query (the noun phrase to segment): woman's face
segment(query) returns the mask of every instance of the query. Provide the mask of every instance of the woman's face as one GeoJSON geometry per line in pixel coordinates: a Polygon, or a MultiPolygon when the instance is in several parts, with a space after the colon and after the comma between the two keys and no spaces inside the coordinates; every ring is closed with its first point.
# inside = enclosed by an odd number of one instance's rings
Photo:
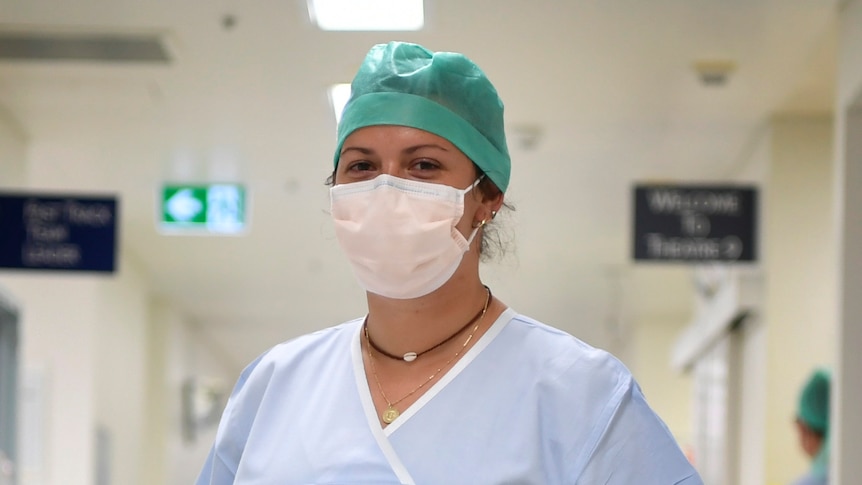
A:
{"type": "Polygon", "coordinates": [[[476,172],[470,159],[446,139],[422,130],[407,127],[386,125],[366,127],[354,132],[346,138],[342,148],[336,173],[335,184],[343,184],[372,179],[378,175],[385,174],[407,179],[444,184],[463,189],[475,182],[476,172]]]}
{"type": "Polygon", "coordinates": [[[795,422],[796,424],[800,445],[805,453],[810,457],[814,457],[819,451],[822,444],[823,438],[814,431],[801,420],[797,418],[795,422]]]}
{"type": "MultiPolygon", "coordinates": [[[[469,187],[477,179],[477,171],[472,161],[462,152],[446,139],[422,130],[401,126],[385,125],[367,127],[357,130],[347,137],[342,147],[334,181],[336,185],[357,182],[372,179],[381,174],[386,174],[404,179],[443,184],[462,189],[469,187]]],[[[473,225],[479,221],[490,218],[490,210],[497,210],[502,202],[502,196],[498,197],[499,201],[484,200],[480,191],[473,189],[465,199],[464,215],[457,226],[463,234],[469,234],[473,225]]]]}

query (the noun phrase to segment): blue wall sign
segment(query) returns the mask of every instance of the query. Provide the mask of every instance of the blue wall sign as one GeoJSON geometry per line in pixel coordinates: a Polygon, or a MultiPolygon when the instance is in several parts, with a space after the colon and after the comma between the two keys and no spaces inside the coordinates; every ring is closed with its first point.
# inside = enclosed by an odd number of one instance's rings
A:
{"type": "Polygon", "coordinates": [[[104,197],[84,197],[73,195],[15,193],[11,194],[0,194],[0,268],[103,272],[114,272],[116,265],[118,216],[116,199],[104,197]]]}
{"type": "Polygon", "coordinates": [[[667,261],[696,263],[705,262],[752,262],[757,260],[757,189],[749,186],[719,185],[638,185],[634,191],[634,259],[641,261],[667,261]]]}

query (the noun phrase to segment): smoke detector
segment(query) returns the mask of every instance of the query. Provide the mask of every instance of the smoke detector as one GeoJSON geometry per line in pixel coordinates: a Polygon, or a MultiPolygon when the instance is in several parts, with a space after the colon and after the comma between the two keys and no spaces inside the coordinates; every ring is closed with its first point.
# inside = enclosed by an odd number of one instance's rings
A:
{"type": "Polygon", "coordinates": [[[730,76],[736,70],[736,65],[734,61],[726,59],[709,59],[707,60],[699,60],[693,63],[693,67],[701,83],[706,86],[722,86],[726,84],[730,76]]]}
{"type": "Polygon", "coordinates": [[[543,133],[543,128],[537,124],[515,124],[510,127],[510,133],[509,135],[510,141],[523,150],[529,151],[535,149],[542,137],[543,133]]]}

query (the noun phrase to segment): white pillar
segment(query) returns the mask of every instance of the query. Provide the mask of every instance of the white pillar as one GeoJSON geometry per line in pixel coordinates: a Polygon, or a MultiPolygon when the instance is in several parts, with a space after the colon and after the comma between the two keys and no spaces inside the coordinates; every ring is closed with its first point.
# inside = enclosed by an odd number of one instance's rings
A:
{"type": "Polygon", "coordinates": [[[836,483],[848,484],[857,482],[862,474],[862,463],[857,455],[862,446],[862,376],[862,291],[862,211],[862,111],[861,106],[846,111],[844,115],[843,132],[843,157],[838,159],[838,209],[841,246],[839,272],[839,336],[838,364],[835,369],[833,439],[836,483]]]}
{"type": "Polygon", "coordinates": [[[837,290],[838,334],[838,354],[834,377],[832,409],[832,434],[833,446],[830,483],[856,484],[862,474],[862,462],[859,458],[859,451],[862,447],[862,380],[862,293],[862,214],[862,101],[862,0],[850,0],[845,4],[841,13],[841,26],[837,100],[836,107],[836,146],[835,169],[836,207],[839,244],[837,290]]]}

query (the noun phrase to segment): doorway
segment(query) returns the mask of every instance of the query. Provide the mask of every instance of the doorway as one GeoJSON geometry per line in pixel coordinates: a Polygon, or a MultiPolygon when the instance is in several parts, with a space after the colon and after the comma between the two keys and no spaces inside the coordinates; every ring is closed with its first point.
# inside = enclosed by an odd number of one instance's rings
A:
{"type": "Polygon", "coordinates": [[[16,463],[17,453],[16,444],[17,432],[16,425],[17,421],[18,385],[18,313],[12,304],[0,292],[0,485],[14,485],[16,481],[16,463]]]}

